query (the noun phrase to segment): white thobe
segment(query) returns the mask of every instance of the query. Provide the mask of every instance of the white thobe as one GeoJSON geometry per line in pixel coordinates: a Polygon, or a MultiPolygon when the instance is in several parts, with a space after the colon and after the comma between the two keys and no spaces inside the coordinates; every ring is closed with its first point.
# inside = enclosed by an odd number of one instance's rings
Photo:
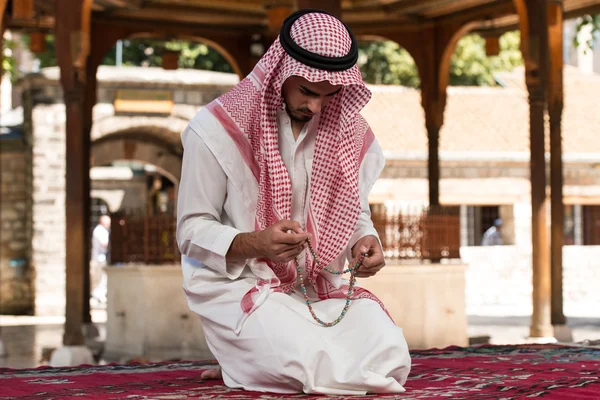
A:
{"type": "MultiPolygon", "coordinates": [[[[190,308],[200,316],[208,346],[222,368],[224,380],[228,386],[249,390],[286,393],[360,394],[402,392],[410,367],[410,355],[401,328],[395,326],[377,302],[367,299],[353,300],[345,318],[337,325],[329,328],[322,327],[313,321],[300,290],[287,294],[264,290],[256,302],[258,308],[244,320],[240,303],[243,296],[256,285],[258,278],[267,279],[274,273],[255,260],[230,262],[224,257],[237,233],[254,231],[258,185],[249,167],[244,163],[233,141],[214,116],[206,110],[200,110],[183,133],[184,156],[178,201],[178,218],[177,239],[181,251],[185,291],[190,308]]],[[[310,181],[318,116],[305,126],[297,140],[293,136],[290,118],[282,111],[278,114],[279,149],[290,176],[292,187],[291,218],[304,227],[309,205],[310,181]]],[[[377,234],[370,219],[368,193],[383,168],[384,161],[379,144],[375,140],[366,153],[359,172],[359,186],[362,211],[346,251],[329,265],[336,270],[352,257],[351,248],[361,237],[377,234]]],[[[329,299],[313,303],[313,309],[322,320],[331,321],[338,317],[345,304],[345,299],[329,299]]]]}

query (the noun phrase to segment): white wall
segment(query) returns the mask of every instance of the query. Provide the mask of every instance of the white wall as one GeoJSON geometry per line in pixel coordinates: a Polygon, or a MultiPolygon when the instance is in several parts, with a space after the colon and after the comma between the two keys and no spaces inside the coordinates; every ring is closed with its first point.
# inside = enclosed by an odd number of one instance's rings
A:
{"type": "MultiPolygon", "coordinates": [[[[493,247],[465,247],[461,249],[462,262],[468,265],[466,276],[466,294],[467,314],[472,315],[499,316],[530,316],[532,311],[532,282],[531,251],[515,246],[495,246],[493,247]]],[[[564,311],[566,316],[600,318],[600,291],[597,287],[600,283],[600,246],[565,246],[563,250],[563,291],[564,311]]]]}

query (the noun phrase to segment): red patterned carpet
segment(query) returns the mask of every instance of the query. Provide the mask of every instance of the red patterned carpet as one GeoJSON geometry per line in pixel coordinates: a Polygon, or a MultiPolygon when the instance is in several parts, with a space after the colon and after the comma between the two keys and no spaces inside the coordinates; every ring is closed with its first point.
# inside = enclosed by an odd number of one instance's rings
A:
{"type": "MultiPolygon", "coordinates": [[[[548,399],[600,399],[600,349],[546,345],[523,345],[519,346],[487,346],[466,348],[454,347],[412,352],[413,368],[404,394],[360,396],[348,397],[354,399],[434,399],[439,398],[462,399],[521,399],[530,397],[548,399]]],[[[228,389],[219,381],[202,381],[199,377],[201,371],[209,366],[210,362],[175,362],[167,363],[96,366],[84,366],[73,368],[52,368],[44,367],[30,370],[0,369],[0,399],[64,399],[69,398],[92,399],[185,399],[189,398],[210,399],[283,399],[296,398],[319,399],[346,399],[344,396],[277,395],[228,389]]]]}

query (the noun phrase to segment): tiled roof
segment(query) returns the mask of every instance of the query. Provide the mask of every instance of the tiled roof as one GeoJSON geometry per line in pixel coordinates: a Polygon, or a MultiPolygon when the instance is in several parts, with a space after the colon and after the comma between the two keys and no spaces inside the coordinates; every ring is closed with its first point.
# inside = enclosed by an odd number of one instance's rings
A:
{"type": "MultiPolygon", "coordinates": [[[[524,82],[524,70],[519,68],[510,73],[501,74],[499,78],[507,87],[484,88],[478,87],[449,87],[443,128],[440,133],[440,152],[496,152],[529,153],[529,110],[524,82]]],[[[427,154],[427,137],[419,90],[395,86],[370,86],[374,96],[362,113],[370,124],[385,151],[396,154],[427,154]]],[[[565,103],[563,117],[563,148],[565,153],[600,153],[600,75],[582,73],[574,67],[566,66],[564,76],[565,103]]]]}

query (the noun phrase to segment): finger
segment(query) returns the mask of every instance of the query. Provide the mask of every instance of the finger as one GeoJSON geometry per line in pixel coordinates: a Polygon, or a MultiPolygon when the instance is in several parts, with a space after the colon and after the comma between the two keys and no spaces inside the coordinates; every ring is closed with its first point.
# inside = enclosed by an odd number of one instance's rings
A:
{"type": "Polygon", "coordinates": [[[385,264],[384,258],[379,255],[377,255],[373,256],[365,257],[362,262],[362,266],[363,266],[368,269],[377,268],[377,267],[382,268],[385,264]]]}
{"type": "Polygon", "coordinates": [[[292,231],[296,233],[297,234],[301,234],[305,233],[301,226],[297,221],[286,220],[282,220],[278,222],[279,226],[279,229],[284,232],[292,231]]]}
{"type": "Polygon", "coordinates": [[[294,260],[297,256],[301,254],[305,247],[301,246],[297,246],[280,254],[279,254],[277,258],[282,261],[279,262],[288,262],[294,260]]]}
{"type": "Polygon", "coordinates": [[[307,233],[300,233],[302,234],[292,233],[276,232],[273,236],[273,241],[277,243],[292,245],[297,245],[303,242],[307,241],[308,237],[309,237],[307,233]]]}
{"type": "Polygon", "coordinates": [[[367,273],[375,273],[379,271],[383,268],[383,265],[381,264],[370,268],[369,268],[362,266],[358,269],[358,272],[367,273]]]}
{"type": "Polygon", "coordinates": [[[353,255],[355,259],[357,259],[361,256],[360,255],[368,253],[369,249],[366,245],[362,244],[359,246],[354,248],[354,253],[353,255]]]}
{"type": "Polygon", "coordinates": [[[357,276],[360,277],[367,277],[372,276],[379,272],[383,267],[383,265],[382,265],[372,268],[368,269],[370,268],[361,267],[357,272],[357,276]]]}
{"type": "Polygon", "coordinates": [[[305,248],[306,246],[306,242],[303,242],[299,243],[287,244],[277,243],[272,246],[272,250],[274,254],[279,255],[285,252],[298,248],[305,248]]]}
{"type": "Polygon", "coordinates": [[[366,278],[374,276],[377,273],[375,272],[358,272],[356,276],[359,278],[366,278]]]}

